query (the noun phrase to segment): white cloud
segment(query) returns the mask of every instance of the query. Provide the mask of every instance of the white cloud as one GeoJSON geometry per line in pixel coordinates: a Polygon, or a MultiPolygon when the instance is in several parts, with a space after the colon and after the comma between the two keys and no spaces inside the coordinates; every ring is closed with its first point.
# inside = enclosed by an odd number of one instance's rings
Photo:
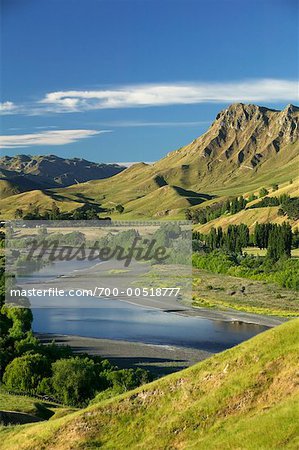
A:
{"type": "Polygon", "coordinates": [[[52,106],[58,112],[71,112],[98,109],[122,108],[169,105],[180,104],[191,104],[211,102],[225,103],[238,102],[267,102],[296,101],[298,97],[298,82],[294,81],[270,79],[261,79],[233,82],[211,83],[189,83],[167,84],[149,84],[130,86],[126,86],[108,90],[100,90],[84,91],[80,90],[60,91],[48,93],[39,103],[44,105],[48,108],[52,106]]]}
{"type": "Polygon", "coordinates": [[[49,145],[47,146],[64,145],[73,143],[81,139],[87,138],[98,134],[110,132],[112,130],[103,130],[99,131],[93,130],[79,130],[67,130],[47,131],[39,133],[28,134],[10,135],[4,135],[0,136],[0,148],[17,148],[33,146],[38,146],[49,145]]]}
{"type": "Polygon", "coordinates": [[[233,103],[237,102],[252,103],[281,103],[298,102],[298,81],[278,79],[254,79],[250,80],[227,82],[204,82],[182,83],[147,84],[120,86],[109,89],[87,90],[73,90],[59,91],[46,93],[42,99],[34,103],[17,105],[11,102],[1,103],[0,114],[16,114],[39,115],[55,113],[71,113],[91,110],[145,107],[155,107],[169,105],[175,105],[209,103],[233,103]]]}
{"type": "Polygon", "coordinates": [[[54,129],[59,127],[57,126],[52,125],[49,125],[45,126],[35,126],[34,129],[41,129],[39,130],[43,129],[47,130],[48,129],[54,129]]]}
{"type": "Polygon", "coordinates": [[[9,114],[13,113],[16,109],[17,107],[14,103],[10,101],[5,101],[7,102],[0,102],[0,113],[5,114],[9,114]]]}
{"type": "Polygon", "coordinates": [[[125,128],[130,127],[166,127],[193,127],[202,125],[206,125],[211,123],[211,121],[198,121],[166,122],[152,122],[130,121],[115,121],[113,122],[101,122],[101,125],[112,127],[121,127],[125,128]]]}

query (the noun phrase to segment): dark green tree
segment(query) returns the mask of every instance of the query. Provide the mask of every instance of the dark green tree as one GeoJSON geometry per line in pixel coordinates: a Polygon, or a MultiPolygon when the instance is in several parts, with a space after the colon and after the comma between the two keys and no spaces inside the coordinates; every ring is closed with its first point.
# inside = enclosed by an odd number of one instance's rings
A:
{"type": "Polygon", "coordinates": [[[96,391],[99,387],[99,379],[95,362],[88,358],[73,357],[66,359],[60,359],[52,364],[52,371],[53,373],[51,381],[54,391],[56,397],[65,404],[73,406],[83,405],[94,396],[96,391]]]}
{"type": "Polygon", "coordinates": [[[42,379],[50,374],[50,368],[46,357],[39,354],[26,354],[24,355],[13,359],[13,361],[8,364],[3,375],[3,381],[7,389],[22,392],[35,393],[38,386],[42,379]]]}
{"type": "Polygon", "coordinates": [[[269,191],[265,188],[261,188],[259,192],[259,197],[261,198],[269,194],[269,191]]]}

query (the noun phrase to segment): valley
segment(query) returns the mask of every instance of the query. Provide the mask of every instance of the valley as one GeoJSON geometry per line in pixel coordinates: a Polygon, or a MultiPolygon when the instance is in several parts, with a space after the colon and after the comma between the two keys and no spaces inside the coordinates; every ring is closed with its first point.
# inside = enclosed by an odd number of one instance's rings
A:
{"type": "MultiPolygon", "coordinates": [[[[166,157],[152,164],[138,163],[111,177],[101,180],[92,180],[66,187],[51,189],[36,189],[17,194],[19,184],[2,180],[2,193],[0,197],[0,210],[3,218],[14,218],[16,209],[20,209],[25,213],[28,208],[37,208],[41,212],[49,211],[54,201],[62,212],[71,212],[85,205],[97,209],[100,217],[110,217],[115,220],[130,219],[169,219],[184,218],[187,209],[194,210],[210,206],[232,197],[242,195],[246,198],[253,194],[257,194],[261,188],[267,188],[270,196],[285,193],[291,196],[298,196],[299,186],[298,163],[299,165],[298,130],[299,108],[289,104],[282,112],[253,105],[235,104],[220,112],[207,132],[185,147],[169,153],[166,157]],[[270,192],[272,184],[278,184],[279,191],[275,193],[270,192]],[[116,209],[116,205],[121,205],[121,210],[116,209]]],[[[270,220],[278,223],[282,221],[275,208],[258,208],[251,211],[243,211],[232,217],[233,223],[264,221],[270,220]]],[[[32,170],[26,169],[24,173],[25,178],[28,174],[44,181],[43,172],[35,169],[34,164],[32,170]]],[[[15,169],[16,165],[3,159],[0,167],[7,167],[15,169]]],[[[85,176],[94,177],[96,173],[89,169],[85,176]]],[[[221,220],[206,226],[222,224],[221,220]]],[[[292,221],[292,226],[296,227],[299,221],[292,221]]],[[[61,175],[57,181],[64,182],[61,175]]]]}

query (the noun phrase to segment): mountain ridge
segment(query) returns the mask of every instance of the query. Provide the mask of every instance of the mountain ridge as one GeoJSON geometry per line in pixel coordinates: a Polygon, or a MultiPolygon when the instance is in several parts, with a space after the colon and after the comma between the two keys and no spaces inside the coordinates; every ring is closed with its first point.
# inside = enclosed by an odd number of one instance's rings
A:
{"type": "MultiPolygon", "coordinates": [[[[1,180],[5,178],[12,183],[17,176],[22,176],[24,181],[31,182],[35,187],[31,189],[46,189],[58,187],[65,187],[70,185],[95,179],[100,179],[113,176],[126,168],[117,164],[94,163],[82,158],[63,158],[53,154],[47,155],[27,155],[21,154],[14,156],[4,156],[0,158],[1,180]],[[5,177],[3,171],[7,171],[5,177]]],[[[22,192],[21,187],[19,192],[22,192]]]]}
{"type": "Polygon", "coordinates": [[[299,134],[298,130],[299,108],[291,105],[280,111],[254,105],[238,103],[229,106],[218,114],[208,130],[185,147],[170,153],[166,157],[154,164],[157,170],[165,170],[166,166],[171,167],[185,166],[185,170],[190,172],[193,188],[199,189],[207,186],[212,183],[216,186],[222,183],[226,184],[233,182],[232,177],[236,177],[241,170],[247,169],[257,173],[271,159],[272,166],[278,166],[283,160],[287,162],[298,155],[298,146],[299,134]],[[289,146],[288,152],[284,151],[289,146]]]}

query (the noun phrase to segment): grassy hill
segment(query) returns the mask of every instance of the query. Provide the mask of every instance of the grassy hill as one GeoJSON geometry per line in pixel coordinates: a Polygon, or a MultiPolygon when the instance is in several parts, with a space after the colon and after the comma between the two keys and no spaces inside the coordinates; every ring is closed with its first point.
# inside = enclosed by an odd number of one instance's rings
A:
{"type": "Polygon", "coordinates": [[[2,199],[22,192],[34,190],[39,189],[43,189],[51,187],[51,185],[39,177],[35,176],[25,175],[21,173],[14,171],[2,169],[0,164],[0,199],[2,199]]]}
{"type": "Polygon", "coordinates": [[[61,418],[38,424],[2,428],[0,446],[1,450],[44,449],[93,449],[97,448],[121,450],[126,449],[207,449],[212,450],[238,449],[243,450],[272,449],[297,449],[299,445],[299,428],[298,419],[299,397],[298,369],[299,357],[298,347],[299,339],[299,320],[293,320],[261,334],[242,344],[186,369],[122,395],[61,418]]]}
{"type": "MultiPolygon", "coordinates": [[[[199,231],[203,233],[207,233],[213,227],[217,228],[221,226],[225,231],[229,225],[237,225],[243,223],[247,225],[252,232],[257,221],[259,223],[273,222],[272,223],[282,224],[287,219],[283,216],[279,216],[278,213],[279,207],[263,207],[265,208],[246,209],[239,212],[233,215],[225,215],[219,218],[202,225],[195,225],[193,230],[199,231]]],[[[295,221],[289,221],[294,229],[299,225],[299,220],[295,221]]]]}
{"type": "MultiPolygon", "coordinates": [[[[225,231],[229,225],[237,225],[243,223],[245,223],[252,232],[256,222],[260,223],[271,222],[281,224],[286,220],[286,217],[278,215],[279,206],[262,207],[251,209],[249,208],[261,200],[259,198],[248,203],[245,209],[235,214],[226,214],[205,224],[194,225],[194,230],[204,233],[208,233],[212,227],[216,228],[221,226],[225,231]]],[[[277,191],[273,191],[268,194],[267,197],[278,197],[284,194],[286,194],[292,197],[299,197],[299,178],[297,177],[291,185],[289,182],[281,185],[277,191]]],[[[299,226],[299,220],[288,220],[293,229],[299,226]]],[[[215,198],[217,199],[205,203],[201,206],[205,207],[212,204],[214,202],[219,202],[220,198],[215,198]]],[[[248,198],[249,192],[243,192],[244,196],[248,198]]],[[[252,192],[258,196],[259,190],[252,192]]],[[[198,208],[198,206],[190,208],[192,209],[190,210],[198,208]]],[[[226,197],[221,197],[222,201],[226,197]]]]}
{"type": "MultiPolygon", "coordinates": [[[[25,211],[31,203],[34,206],[39,206],[41,210],[50,210],[55,196],[54,197],[47,191],[36,190],[32,190],[32,191],[20,193],[15,195],[4,198],[0,200],[0,213],[3,218],[14,218],[14,213],[17,208],[21,208],[25,211]]],[[[69,201],[67,198],[59,202],[59,205],[62,211],[70,211],[78,207],[82,206],[82,203],[77,203],[73,201],[69,201]]]]}
{"type": "Polygon", "coordinates": [[[47,401],[41,399],[23,395],[16,395],[8,393],[0,389],[0,410],[8,411],[12,411],[24,413],[29,414],[36,417],[44,420],[48,420],[50,418],[54,418],[60,417],[66,414],[75,410],[71,408],[65,407],[59,404],[47,401]]]}

